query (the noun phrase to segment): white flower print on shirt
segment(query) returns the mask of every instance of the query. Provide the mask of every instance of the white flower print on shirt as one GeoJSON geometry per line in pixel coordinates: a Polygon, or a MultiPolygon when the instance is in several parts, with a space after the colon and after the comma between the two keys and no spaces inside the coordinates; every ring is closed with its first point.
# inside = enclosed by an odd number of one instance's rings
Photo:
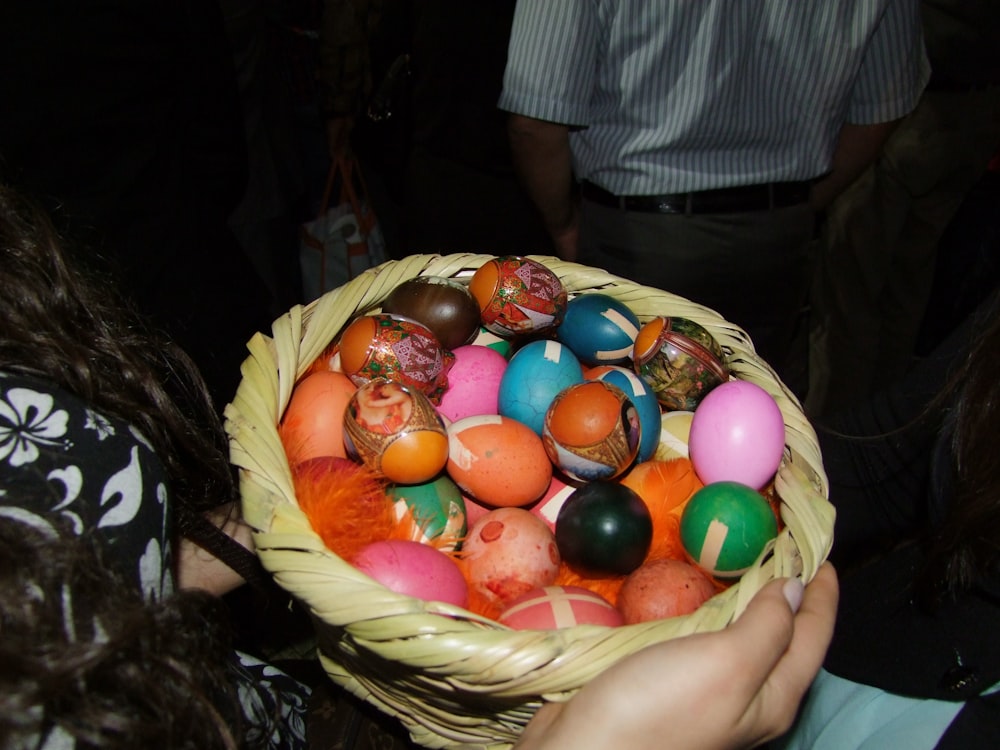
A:
{"type": "Polygon", "coordinates": [[[116,433],[114,426],[105,416],[89,409],[85,409],[86,418],[84,427],[97,433],[98,441],[104,441],[106,438],[114,436],[116,433]]]}
{"type": "Polygon", "coordinates": [[[26,388],[10,388],[0,400],[0,460],[7,460],[12,466],[17,467],[34,462],[39,456],[39,446],[57,446],[63,444],[68,422],[68,413],[61,409],[53,409],[54,398],[50,395],[26,388]]]}
{"type": "Polygon", "coordinates": [[[134,519],[139,510],[143,495],[143,479],[138,446],[132,446],[130,453],[129,465],[112,475],[105,484],[101,493],[100,503],[103,509],[110,506],[98,522],[98,527],[125,525],[134,519]]]}

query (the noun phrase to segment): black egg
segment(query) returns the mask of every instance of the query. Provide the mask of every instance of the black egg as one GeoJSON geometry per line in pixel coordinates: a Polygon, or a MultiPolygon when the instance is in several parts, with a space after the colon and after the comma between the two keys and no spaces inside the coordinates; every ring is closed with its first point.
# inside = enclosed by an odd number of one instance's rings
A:
{"type": "Polygon", "coordinates": [[[566,500],[558,514],[555,526],[556,543],[562,559],[570,566],[582,573],[592,575],[626,575],[640,566],[645,559],[652,541],[652,518],[646,505],[637,493],[625,485],[611,481],[592,481],[575,490],[566,500]]]}
{"type": "Polygon", "coordinates": [[[424,275],[403,282],[393,289],[382,305],[382,312],[408,317],[421,323],[431,330],[443,347],[449,350],[470,343],[476,337],[480,327],[480,308],[467,286],[449,278],[424,275]]]}

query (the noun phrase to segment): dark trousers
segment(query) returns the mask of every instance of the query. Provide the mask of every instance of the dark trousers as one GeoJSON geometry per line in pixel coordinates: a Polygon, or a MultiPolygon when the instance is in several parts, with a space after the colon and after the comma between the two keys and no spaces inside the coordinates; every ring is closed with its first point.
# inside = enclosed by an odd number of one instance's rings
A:
{"type": "Polygon", "coordinates": [[[794,344],[798,326],[804,318],[814,251],[815,214],[807,205],[735,214],[666,214],[635,212],[608,207],[584,200],[582,207],[579,262],[634,281],[679,295],[710,308],[748,332],[757,351],[785,379],[804,371],[804,364],[797,361],[794,344]]]}

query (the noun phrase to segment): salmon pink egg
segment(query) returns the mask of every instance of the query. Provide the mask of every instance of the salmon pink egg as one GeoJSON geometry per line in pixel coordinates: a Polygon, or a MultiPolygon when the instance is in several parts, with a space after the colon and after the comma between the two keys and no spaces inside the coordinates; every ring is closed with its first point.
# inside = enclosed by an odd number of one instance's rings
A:
{"type": "Polygon", "coordinates": [[[542,521],[523,508],[506,507],[494,510],[479,519],[470,530],[462,549],[469,585],[490,600],[503,605],[532,589],[553,584],[559,572],[560,558],[553,534],[542,521]]]}
{"type": "Polygon", "coordinates": [[[620,612],[602,596],[585,588],[577,586],[547,586],[530,591],[511,601],[498,618],[499,622],[515,629],[554,629],[584,624],[615,626],[623,624],[623,618],[620,612]]]}
{"type": "Polygon", "coordinates": [[[357,388],[343,372],[318,371],[302,379],[295,387],[279,427],[279,431],[289,462],[293,466],[309,459],[321,456],[346,457],[343,433],[343,423],[345,408],[357,388]]]}
{"type": "Polygon", "coordinates": [[[527,426],[513,419],[499,415],[479,415],[457,420],[448,428],[449,444],[447,472],[462,489],[484,504],[500,507],[523,506],[538,500],[548,488],[552,477],[552,466],[540,437],[527,426]]]}

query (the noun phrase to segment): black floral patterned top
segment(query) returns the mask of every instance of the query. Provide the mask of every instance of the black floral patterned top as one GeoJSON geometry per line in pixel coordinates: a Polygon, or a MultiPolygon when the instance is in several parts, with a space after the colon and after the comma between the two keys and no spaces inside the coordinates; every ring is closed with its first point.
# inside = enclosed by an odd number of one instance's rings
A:
{"type": "MultiPolygon", "coordinates": [[[[157,601],[174,591],[171,538],[171,500],[163,465],[144,436],[126,422],[99,413],[74,396],[41,379],[0,373],[0,514],[37,528],[47,535],[71,529],[77,536],[89,530],[112,553],[104,556],[127,580],[134,581],[147,601],[157,601]]],[[[309,689],[279,670],[248,655],[234,651],[233,670],[248,728],[247,744],[254,747],[297,748],[305,746],[305,712],[309,689]]],[[[68,743],[56,742],[57,747],[73,747],[71,738],[68,743]]]]}

